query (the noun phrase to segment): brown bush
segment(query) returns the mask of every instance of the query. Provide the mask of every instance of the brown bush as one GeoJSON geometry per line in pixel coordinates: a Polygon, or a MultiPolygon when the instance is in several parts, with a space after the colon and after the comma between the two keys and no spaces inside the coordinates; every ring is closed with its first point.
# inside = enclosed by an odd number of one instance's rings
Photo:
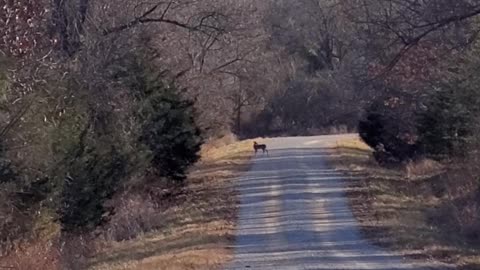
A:
{"type": "Polygon", "coordinates": [[[161,211],[160,206],[150,195],[137,193],[135,194],[123,194],[122,196],[118,196],[113,202],[116,206],[115,214],[111,218],[109,222],[104,227],[99,230],[99,232],[106,242],[111,242],[129,240],[134,238],[143,233],[151,231],[160,228],[164,223],[164,216],[161,211]]]}
{"type": "Polygon", "coordinates": [[[0,268],[9,268],[19,270],[33,270],[31,269],[40,270],[60,270],[64,269],[61,264],[61,252],[56,241],[39,241],[34,243],[23,244],[19,246],[0,259],[0,268]]]}

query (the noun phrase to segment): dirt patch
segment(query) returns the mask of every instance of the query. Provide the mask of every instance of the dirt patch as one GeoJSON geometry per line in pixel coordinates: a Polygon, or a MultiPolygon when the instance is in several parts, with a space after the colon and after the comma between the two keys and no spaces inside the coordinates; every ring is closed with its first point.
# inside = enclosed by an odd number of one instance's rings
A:
{"type": "MultiPolygon", "coordinates": [[[[250,141],[244,141],[217,147],[208,147],[202,151],[202,161],[191,170],[187,185],[170,200],[166,205],[160,206],[161,211],[143,211],[147,214],[154,215],[156,227],[154,231],[127,241],[97,240],[98,249],[95,255],[88,259],[89,269],[101,270],[132,269],[142,270],[155,269],[218,269],[226,263],[231,260],[233,254],[230,248],[235,227],[237,198],[233,185],[235,178],[248,169],[252,151],[250,141]]],[[[125,219],[130,220],[129,216],[136,216],[130,212],[125,219]]],[[[151,209],[160,209],[154,205],[151,209]]],[[[139,226],[137,222],[130,226],[139,226]]]]}
{"type": "Polygon", "coordinates": [[[426,161],[402,167],[386,169],[378,166],[371,156],[371,150],[358,139],[347,139],[338,141],[336,148],[338,155],[332,157],[330,161],[333,166],[351,175],[358,176],[353,180],[349,181],[348,193],[354,214],[360,223],[363,233],[376,244],[402,252],[406,256],[412,259],[438,261],[455,265],[461,269],[480,269],[480,241],[475,240],[477,230],[472,230],[472,226],[478,229],[478,201],[475,197],[479,184],[461,168],[446,168],[432,161],[426,161]]]}

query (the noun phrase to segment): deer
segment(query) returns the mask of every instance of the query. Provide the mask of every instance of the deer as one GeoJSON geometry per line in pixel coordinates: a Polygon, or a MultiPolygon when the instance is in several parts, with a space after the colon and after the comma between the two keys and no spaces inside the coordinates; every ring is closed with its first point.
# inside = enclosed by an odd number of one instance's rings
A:
{"type": "Polygon", "coordinates": [[[268,152],[266,144],[259,144],[256,142],[254,142],[253,146],[255,153],[256,156],[257,152],[259,149],[263,151],[263,153],[267,153],[268,156],[268,152]]]}

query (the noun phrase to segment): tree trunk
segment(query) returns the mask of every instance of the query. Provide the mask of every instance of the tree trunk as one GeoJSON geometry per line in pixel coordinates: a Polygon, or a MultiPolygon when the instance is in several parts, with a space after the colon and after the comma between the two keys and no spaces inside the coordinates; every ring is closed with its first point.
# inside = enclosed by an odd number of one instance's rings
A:
{"type": "Polygon", "coordinates": [[[241,134],[241,116],[242,106],[238,106],[236,110],[236,128],[237,134],[241,134]]]}

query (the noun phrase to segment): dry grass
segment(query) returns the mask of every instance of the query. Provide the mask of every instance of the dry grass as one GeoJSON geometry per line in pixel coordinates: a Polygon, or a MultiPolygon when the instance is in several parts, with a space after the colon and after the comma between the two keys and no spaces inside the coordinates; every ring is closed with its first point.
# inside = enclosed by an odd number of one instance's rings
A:
{"type": "MultiPolygon", "coordinates": [[[[348,138],[337,140],[336,145],[337,149],[343,149],[369,152],[371,151],[370,147],[360,140],[360,138],[356,137],[354,138],[348,138]]],[[[340,154],[345,154],[345,152],[341,152],[340,154]]]]}
{"type": "Polygon", "coordinates": [[[332,164],[338,169],[360,177],[356,181],[352,180],[349,190],[349,195],[353,211],[359,222],[365,235],[378,244],[399,251],[413,259],[427,260],[434,260],[454,264],[460,269],[480,269],[480,234],[477,235],[480,225],[478,200],[473,197],[478,187],[478,182],[464,170],[454,169],[445,169],[442,165],[430,160],[424,160],[393,169],[387,169],[379,167],[371,156],[371,149],[358,139],[347,139],[337,142],[338,155],[331,160],[332,164]]]}
{"type": "Polygon", "coordinates": [[[214,269],[219,268],[229,261],[232,256],[231,243],[235,226],[237,197],[233,189],[233,180],[242,172],[248,168],[251,155],[251,142],[247,141],[234,143],[217,141],[214,147],[205,147],[202,151],[202,160],[191,172],[188,180],[188,184],[166,202],[164,199],[152,203],[153,199],[134,197],[124,200],[123,214],[119,215],[117,223],[113,220],[111,229],[105,231],[117,231],[114,235],[103,234],[103,239],[97,241],[97,253],[88,260],[89,268],[93,270],[136,269],[140,270],[155,269],[214,269]],[[140,230],[147,231],[153,229],[154,231],[126,241],[114,241],[120,235],[128,235],[140,230]],[[153,219],[152,224],[146,224],[153,219]]]}

